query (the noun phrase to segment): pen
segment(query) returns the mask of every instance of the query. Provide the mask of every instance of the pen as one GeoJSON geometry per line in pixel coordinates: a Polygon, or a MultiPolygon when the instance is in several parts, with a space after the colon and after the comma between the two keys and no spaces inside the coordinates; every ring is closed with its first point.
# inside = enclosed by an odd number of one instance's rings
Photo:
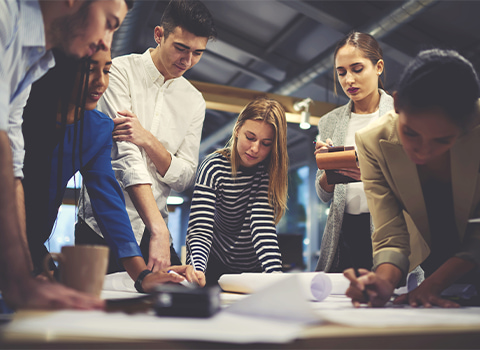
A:
{"type": "MultiPolygon", "coordinates": [[[[362,292],[363,296],[367,303],[370,301],[369,298],[369,296],[366,290],[365,285],[364,288],[362,292]]],[[[357,278],[359,278],[361,276],[358,270],[358,268],[354,267],[354,271],[357,278]]]]}
{"type": "Polygon", "coordinates": [[[195,272],[196,270],[196,269],[194,261],[192,252],[189,245],[188,241],[186,241],[186,245],[187,251],[190,256],[190,261],[192,266],[194,270],[195,272]]]}
{"type": "MultiPolygon", "coordinates": [[[[332,143],[328,143],[327,145],[326,143],[326,146],[331,147],[333,147],[333,144],[332,143]]],[[[315,146],[317,142],[318,142],[316,138],[314,141],[313,139],[313,143],[315,146]]]]}

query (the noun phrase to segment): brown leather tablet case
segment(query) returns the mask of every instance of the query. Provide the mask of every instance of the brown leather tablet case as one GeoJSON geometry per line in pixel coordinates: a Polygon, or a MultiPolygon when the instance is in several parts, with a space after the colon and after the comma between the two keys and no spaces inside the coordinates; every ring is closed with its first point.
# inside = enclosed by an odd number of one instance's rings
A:
{"type": "Polygon", "coordinates": [[[335,170],[351,168],[358,168],[358,158],[354,146],[339,146],[335,147],[328,147],[328,149],[321,149],[319,153],[316,154],[316,162],[319,169],[325,170],[327,178],[327,182],[330,184],[357,182],[359,181],[339,173],[335,170]]]}

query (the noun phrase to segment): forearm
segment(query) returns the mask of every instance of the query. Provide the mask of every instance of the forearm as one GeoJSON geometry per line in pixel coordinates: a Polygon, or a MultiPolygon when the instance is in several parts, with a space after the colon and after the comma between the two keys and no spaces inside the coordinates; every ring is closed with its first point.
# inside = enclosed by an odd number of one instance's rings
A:
{"type": "MultiPolygon", "coordinates": [[[[271,221],[264,217],[252,220],[252,241],[255,248],[257,257],[261,264],[264,272],[282,271],[282,263],[280,250],[278,244],[278,242],[275,225],[264,224],[264,221],[271,221]]],[[[272,218],[272,224],[273,222],[273,216],[272,218]]]]}
{"type": "Polygon", "coordinates": [[[15,185],[16,198],[17,206],[17,210],[19,221],[20,234],[23,246],[26,261],[30,269],[33,270],[33,265],[30,253],[29,248],[26,231],[26,221],[25,202],[23,185],[20,179],[16,178],[14,181],[15,185]]]}
{"type": "Polygon", "coordinates": [[[392,285],[392,290],[397,287],[397,286],[401,280],[403,275],[401,270],[399,268],[392,264],[388,263],[384,263],[380,265],[379,265],[375,271],[376,275],[382,279],[388,282],[392,285]]]}
{"type": "Polygon", "coordinates": [[[456,257],[452,257],[443,264],[431,275],[422,283],[429,285],[435,292],[440,293],[449,286],[454,283],[460,278],[469,272],[476,267],[475,263],[467,260],[456,257]]]}
{"type": "Polygon", "coordinates": [[[14,281],[19,281],[29,275],[29,268],[25,257],[28,253],[22,239],[18,213],[18,204],[16,199],[15,186],[13,175],[12,155],[7,134],[3,131],[0,131],[0,240],[2,243],[0,245],[0,289],[4,290],[7,286],[11,287],[14,281]]]}
{"type": "Polygon", "coordinates": [[[196,232],[189,227],[186,240],[187,249],[187,262],[194,266],[197,271],[205,272],[206,270],[208,258],[209,258],[212,240],[211,235],[201,232],[196,232]]]}
{"type": "Polygon", "coordinates": [[[148,136],[144,142],[143,147],[149,157],[155,165],[158,172],[161,176],[165,176],[170,166],[172,160],[171,155],[163,145],[161,142],[150,133],[148,133],[148,136]]]}
{"type": "MultiPolygon", "coordinates": [[[[260,197],[255,198],[255,205],[252,207],[250,219],[250,227],[253,246],[255,247],[257,257],[261,263],[263,271],[266,272],[282,271],[282,266],[281,255],[278,243],[278,239],[276,231],[276,227],[274,221],[274,214],[273,209],[268,202],[268,197],[258,196],[260,197]]],[[[267,194],[268,188],[268,182],[263,182],[263,189],[267,194]]]]}
{"type": "Polygon", "coordinates": [[[150,186],[149,184],[139,184],[131,186],[126,189],[136,209],[150,233],[154,236],[164,240],[168,245],[169,241],[169,235],[167,226],[158,208],[150,186]]]}
{"type": "Polygon", "coordinates": [[[143,258],[144,257],[138,256],[133,256],[135,257],[131,257],[120,259],[120,260],[123,266],[131,278],[135,281],[138,277],[140,273],[146,269],[147,269],[147,267],[143,258]]]}
{"type": "MultiPolygon", "coordinates": [[[[214,220],[216,209],[216,191],[207,185],[197,183],[194,190],[190,210],[190,214],[186,240],[187,247],[191,264],[195,265],[195,269],[199,271],[205,272],[213,240],[214,228],[214,220]]],[[[207,168],[201,167],[199,178],[203,178],[203,172],[207,168]]]]}

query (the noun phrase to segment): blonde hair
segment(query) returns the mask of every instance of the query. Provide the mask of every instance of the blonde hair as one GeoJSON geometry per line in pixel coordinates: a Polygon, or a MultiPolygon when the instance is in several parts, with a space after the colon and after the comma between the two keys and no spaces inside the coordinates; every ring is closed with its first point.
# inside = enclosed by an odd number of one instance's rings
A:
{"type": "Polygon", "coordinates": [[[285,111],[279,102],[272,99],[260,98],[252,101],[246,105],[239,115],[235,124],[232,135],[225,148],[217,151],[231,161],[232,175],[235,177],[240,164],[240,157],[237,150],[238,131],[244,124],[246,120],[254,120],[263,121],[273,127],[274,131],[274,140],[272,144],[271,152],[264,162],[269,175],[269,180],[268,197],[269,203],[274,209],[274,215],[276,225],[284,214],[287,207],[288,175],[287,131],[287,125],[285,111]]]}

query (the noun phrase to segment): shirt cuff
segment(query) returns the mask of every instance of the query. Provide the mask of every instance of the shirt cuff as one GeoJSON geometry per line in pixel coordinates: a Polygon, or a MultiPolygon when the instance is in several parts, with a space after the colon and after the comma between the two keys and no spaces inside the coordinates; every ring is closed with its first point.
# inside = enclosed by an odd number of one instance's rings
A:
{"type": "Polygon", "coordinates": [[[456,254],[455,253],[455,257],[461,258],[461,259],[469,261],[476,264],[478,266],[480,266],[480,258],[474,254],[470,253],[472,252],[467,252],[463,251],[456,254]]]}
{"type": "Polygon", "coordinates": [[[178,159],[169,151],[169,152],[171,156],[171,162],[169,167],[164,177],[157,172],[157,174],[165,183],[170,184],[170,183],[178,181],[178,179],[183,177],[182,176],[184,171],[183,165],[182,167],[182,162],[178,159]]]}
{"type": "Polygon", "coordinates": [[[24,175],[23,170],[25,152],[22,148],[22,150],[17,150],[13,152],[13,169],[14,177],[17,178],[23,179],[24,175]]]}
{"type": "Polygon", "coordinates": [[[374,255],[373,260],[373,272],[377,269],[379,265],[386,263],[392,264],[401,270],[402,274],[402,278],[397,287],[402,286],[406,284],[406,278],[409,268],[409,259],[403,254],[397,251],[389,250],[382,250],[374,255]]]}
{"type": "Polygon", "coordinates": [[[4,89],[0,87],[0,110],[5,112],[4,114],[0,116],[0,130],[7,131],[8,129],[8,119],[9,117],[7,111],[9,110],[8,97],[7,99],[8,93],[4,89]]]}
{"type": "Polygon", "coordinates": [[[142,254],[140,248],[136,242],[128,242],[124,244],[123,243],[122,247],[118,247],[118,259],[127,258],[137,256],[142,256],[142,254]]]}
{"type": "Polygon", "coordinates": [[[133,167],[122,171],[116,170],[115,171],[118,181],[123,188],[126,188],[134,185],[143,184],[148,184],[152,185],[152,180],[150,176],[147,172],[143,171],[139,171],[133,167]]]}

